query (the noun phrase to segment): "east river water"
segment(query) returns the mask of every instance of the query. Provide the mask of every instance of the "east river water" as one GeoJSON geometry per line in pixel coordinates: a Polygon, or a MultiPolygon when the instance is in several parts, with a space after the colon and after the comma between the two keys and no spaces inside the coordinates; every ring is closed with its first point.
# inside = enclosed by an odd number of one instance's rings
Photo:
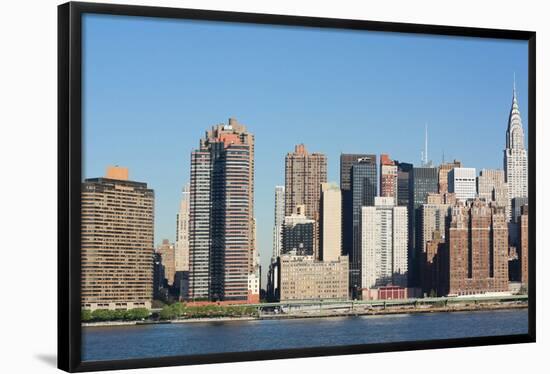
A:
{"type": "Polygon", "coordinates": [[[390,315],[304,319],[255,320],[249,321],[217,321],[185,323],[132,326],[95,327],[83,327],[83,361],[107,360],[229,352],[360,344],[486,336],[518,334],[528,333],[528,314],[527,309],[510,310],[390,315]]]}

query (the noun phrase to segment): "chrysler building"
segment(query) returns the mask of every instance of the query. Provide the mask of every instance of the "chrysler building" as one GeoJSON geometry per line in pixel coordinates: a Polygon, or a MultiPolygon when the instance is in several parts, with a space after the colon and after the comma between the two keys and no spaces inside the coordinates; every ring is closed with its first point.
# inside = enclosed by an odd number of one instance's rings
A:
{"type": "Polygon", "coordinates": [[[510,112],[506,137],[506,148],[504,151],[504,165],[505,177],[509,190],[509,198],[524,197],[528,197],[528,157],[524,142],[524,132],[521,119],[517,97],[514,78],[513,98],[512,105],[510,112]]]}

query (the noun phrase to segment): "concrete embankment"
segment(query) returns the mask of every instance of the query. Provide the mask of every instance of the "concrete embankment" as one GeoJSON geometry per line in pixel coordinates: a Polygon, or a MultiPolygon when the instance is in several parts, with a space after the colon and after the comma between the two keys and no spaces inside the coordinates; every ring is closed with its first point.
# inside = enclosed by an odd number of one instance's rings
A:
{"type": "Polygon", "coordinates": [[[461,304],[437,307],[432,305],[420,306],[407,306],[380,308],[366,308],[350,310],[348,309],[323,310],[304,312],[298,312],[269,315],[262,315],[259,319],[287,319],[310,318],[342,317],[351,316],[389,315],[402,314],[424,313],[465,312],[487,311],[517,309],[524,309],[528,307],[528,303],[513,303],[491,304],[461,304]]]}
{"type": "Polygon", "coordinates": [[[317,318],[344,317],[379,315],[391,315],[400,314],[423,313],[466,312],[517,309],[523,309],[529,307],[525,301],[518,303],[482,303],[452,304],[445,306],[424,305],[416,306],[390,306],[385,308],[379,307],[374,308],[362,307],[351,309],[347,308],[335,309],[326,309],[303,311],[299,311],[290,313],[268,314],[262,314],[257,317],[248,316],[246,317],[229,317],[195,318],[178,319],[167,321],[115,321],[93,322],[83,323],[83,327],[104,327],[115,326],[148,325],[182,323],[228,322],[237,321],[267,320],[284,319],[317,318]]]}

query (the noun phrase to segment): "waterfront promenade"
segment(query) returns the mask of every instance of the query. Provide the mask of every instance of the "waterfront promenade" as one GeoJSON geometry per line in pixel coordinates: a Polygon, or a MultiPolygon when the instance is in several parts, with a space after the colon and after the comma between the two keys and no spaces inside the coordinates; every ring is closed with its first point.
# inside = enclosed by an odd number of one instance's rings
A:
{"type": "MultiPolygon", "coordinates": [[[[316,300],[292,301],[271,303],[243,304],[242,307],[255,308],[257,312],[254,316],[219,316],[195,318],[183,317],[165,321],[160,321],[156,319],[140,321],[108,321],[84,323],[83,326],[107,326],[170,323],[203,322],[212,321],[236,321],[278,319],[314,318],[371,315],[456,312],[511,309],[523,309],[528,307],[528,295],[503,295],[498,296],[447,297],[392,300],[316,300]]],[[[161,309],[153,309],[151,312],[152,316],[159,313],[161,309]]],[[[233,308],[240,306],[235,304],[233,308]]]]}

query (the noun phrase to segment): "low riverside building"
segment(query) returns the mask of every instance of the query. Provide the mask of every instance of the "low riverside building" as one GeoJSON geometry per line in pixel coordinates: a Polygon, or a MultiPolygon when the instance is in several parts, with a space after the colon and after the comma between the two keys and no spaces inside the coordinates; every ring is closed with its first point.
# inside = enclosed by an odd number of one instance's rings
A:
{"type": "Polygon", "coordinates": [[[281,255],[278,259],[277,263],[278,271],[278,298],[280,301],[299,300],[320,300],[335,299],[348,300],[348,288],[349,280],[348,276],[349,264],[347,256],[341,256],[337,260],[329,261],[318,261],[312,256],[281,255]]]}

